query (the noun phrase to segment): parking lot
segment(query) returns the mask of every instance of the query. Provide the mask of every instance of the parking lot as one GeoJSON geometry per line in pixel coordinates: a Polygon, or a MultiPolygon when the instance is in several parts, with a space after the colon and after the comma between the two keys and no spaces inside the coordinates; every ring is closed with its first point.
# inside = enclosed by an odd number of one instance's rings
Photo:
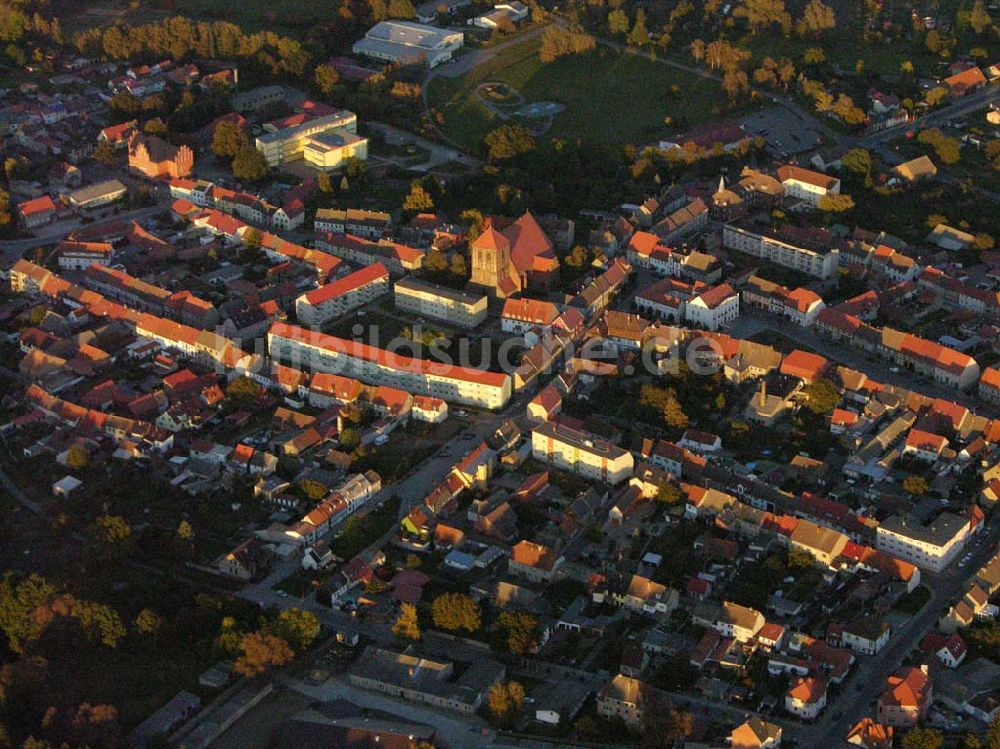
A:
{"type": "Polygon", "coordinates": [[[823,142],[819,133],[812,127],[792,115],[785,108],[774,106],[746,116],[741,121],[746,132],[766,138],[769,153],[775,158],[783,158],[819,147],[823,142]]]}

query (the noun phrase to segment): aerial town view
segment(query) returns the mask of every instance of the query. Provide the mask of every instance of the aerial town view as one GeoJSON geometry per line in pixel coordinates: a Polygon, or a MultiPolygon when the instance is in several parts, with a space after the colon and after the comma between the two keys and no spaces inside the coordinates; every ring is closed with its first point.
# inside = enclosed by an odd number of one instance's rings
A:
{"type": "Polygon", "coordinates": [[[1000,749],[1000,0],[71,0],[0,1],[0,749],[1000,749]]]}

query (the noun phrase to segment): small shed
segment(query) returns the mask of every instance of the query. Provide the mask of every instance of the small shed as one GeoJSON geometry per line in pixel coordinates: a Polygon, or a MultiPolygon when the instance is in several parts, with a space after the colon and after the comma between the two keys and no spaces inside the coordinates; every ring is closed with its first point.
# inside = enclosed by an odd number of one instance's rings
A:
{"type": "Polygon", "coordinates": [[[67,497],[75,490],[82,486],[83,482],[72,476],[68,475],[52,484],[52,493],[56,496],[67,497]]]}

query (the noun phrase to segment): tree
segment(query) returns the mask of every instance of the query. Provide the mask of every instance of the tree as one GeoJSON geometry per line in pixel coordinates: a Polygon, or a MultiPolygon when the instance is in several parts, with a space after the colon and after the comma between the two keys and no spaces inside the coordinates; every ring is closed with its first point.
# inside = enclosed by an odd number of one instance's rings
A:
{"type": "Polygon", "coordinates": [[[934,729],[925,727],[914,727],[906,736],[902,742],[902,749],[940,749],[944,744],[944,740],[942,734],[938,731],[934,729]]]}
{"type": "Polygon", "coordinates": [[[410,191],[403,203],[403,210],[420,212],[432,210],[434,206],[433,198],[420,181],[416,180],[411,185],[410,191]]]}
{"type": "Polygon", "coordinates": [[[505,632],[506,636],[505,644],[510,652],[516,656],[522,657],[534,652],[538,645],[537,638],[538,621],[535,617],[524,611],[505,611],[498,617],[497,624],[505,632]]]}
{"type": "Polygon", "coordinates": [[[833,412],[840,400],[841,394],[836,385],[829,378],[820,378],[806,387],[803,391],[807,398],[805,405],[807,409],[818,415],[826,415],[833,412]]]}
{"type": "Polygon", "coordinates": [[[467,240],[469,243],[474,242],[482,232],[485,222],[482,212],[474,208],[463,210],[459,215],[459,221],[464,225],[468,225],[467,240]]]}
{"type": "Polygon", "coordinates": [[[335,87],[339,82],[339,73],[335,68],[329,65],[318,65],[314,74],[314,82],[316,87],[319,92],[325,95],[331,94],[335,87]]]}
{"type": "Polygon", "coordinates": [[[326,172],[319,172],[317,178],[317,187],[319,191],[325,194],[331,193],[333,189],[330,177],[326,172]]]}
{"type": "Polygon", "coordinates": [[[903,490],[912,495],[918,496],[926,494],[929,488],[927,481],[923,477],[915,475],[910,475],[903,479],[902,484],[903,490]]]}
{"type": "Polygon", "coordinates": [[[305,479],[298,484],[298,488],[306,499],[313,503],[317,503],[324,499],[330,492],[324,484],[318,481],[310,479],[305,479]]]}
{"type": "Polygon", "coordinates": [[[413,19],[416,15],[415,9],[411,0],[389,0],[387,8],[388,16],[392,18],[413,19]]]}
{"type": "Polygon", "coordinates": [[[645,10],[641,6],[637,11],[633,28],[628,39],[628,43],[632,46],[639,47],[643,47],[649,44],[650,39],[646,24],[645,10]]]}
{"type": "Polygon", "coordinates": [[[163,625],[163,618],[149,608],[145,608],[140,611],[135,620],[135,627],[137,632],[144,635],[155,635],[160,631],[163,625]]]}
{"type": "Polygon", "coordinates": [[[733,12],[734,17],[741,17],[745,19],[752,33],[777,25],[787,34],[791,27],[791,18],[785,7],[784,0],[743,0],[742,4],[735,8],[733,12]]]}
{"type": "Polygon", "coordinates": [[[1000,749],[1000,717],[996,717],[988,726],[985,736],[985,749],[1000,749]]]}
{"type": "Polygon", "coordinates": [[[917,141],[933,148],[939,161],[945,164],[954,164],[961,160],[960,150],[961,144],[957,138],[946,136],[939,128],[931,128],[921,132],[918,136],[917,141]]]}
{"type": "Polygon", "coordinates": [[[96,146],[93,153],[94,159],[103,164],[114,164],[117,160],[118,154],[114,146],[110,141],[102,140],[96,146]]]}
{"type": "Polygon", "coordinates": [[[67,451],[66,460],[67,467],[73,470],[78,471],[85,469],[89,463],[89,454],[83,447],[77,446],[73,446],[67,451]]]}
{"type": "Polygon", "coordinates": [[[451,258],[449,270],[452,275],[459,279],[464,279],[469,275],[465,258],[460,252],[455,252],[451,258]]]}
{"type": "Polygon", "coordinates": [[[181,520],[177,528],[176,535],[182,541],[190,543],[194,540],[194,535],[193,528],[187,520],[181,520]]]}
{"type": "Polygon", "coordinates": [[[803,54],[803,62],[808,65],[816,65],[825,62],[826,56],[822,48],[814,47],[807,48],[803,54]]]}
{"type": "Polygon", "coordinates": [[[340,432],[339,439],[339,446],[343,451],[350,452],[356,449],[361,443],[361,437],[357,430],[352,428],[345,428],[340,432]]]}
{"type": "Polygon", "coordinates": [[[397,619],[392,628],[393,634],[398,638],[402,639],[419,640],[421,635],[418,621],[417,608],[412,604],[403,602],[400,606],[400,615],[397,619]]]}
{"type": "Polygon", "coordinates": [[[492,131],[485,136],[484,141],[488,150],[488,156],[491,161],[498,161],[510,159],[516,156],[531,152],[535,149],[536,143],[529,130],[523,126],[517,125],[505,124],[492,131]]]}
{"type": "Polygon", "coordinates": [[[788,564],[787,566],[789,571],[812,569],[816,564],[816,559],[808,550],[797,547],[791,547],[788,553],[788,564]]]}
{"type": "Polygon", "coordinates": [[[873,163],[871,153],[867,150],[860,147],[856,147],[851,149],[844,154],[841,159],[842,166],[849,171],[859,175],[866,176],[871,173],[873,163]]]}
{"type": "Polygon", "coordinates": [[[629,20],[627,15],[622,9],[618,8],[609,12],[607,20],[609,31],[612,35],[623,35],[627,33],[629,28],[629,20]]]}
{"type": "Polygon", "coordinates": [[[499,725],[507,727],[514,724],[522,709],[524,697],[524,688],[520,683],[513,681],[503,683],[495,683],[487,692],[487,709],[492,719],[499,725]]]}
{"type": "Polygon", "coordinates": [[[802,36],[818,36],[831,29],[836,27],[836,19],[833,9],[820,0],[810,0],[803,11],[803,15],[797,26],[798,33],[802,36]]]}
{"type": "MultiPolygon", "coordinates": [[[[231,402],[236,409],[244,409],[259,401],[264,392],[262,387],[256,382],[248,377],[240,377],[232,382],[228,385],[225,392],[227,400],[231,402]]],[[[244,241],[251,232],[249,231],[244,234],[244,241]]]]}
{"type": "Polygon", "coordinates": [[[701,39],[695,38],[690,45],[690,51],[692,56],[697,62],[701,62],[705,56],[705,48],[706,50],[705,42],[701,39]]]}
{"type": "Polygon", "coordinates": [[[261,674],[272,668],[288,664],[293,660],[294,654],[288,642],[279,637],[261,632],[248,633],[243,637],[240,646],[242,653],[236,660],[234,664],[234,671],[243,676],[251,678],[261,674]]]}
{"type": "Polygon", "coordinates": [[[968,22],[976,35],[981,35],[993,26],[993,21],[982,0],[975,0],[972,8],[969,13],[968,22]]]}
{"type": "Polygon", "coordinates": [[[147,121],[143,126],[143,132],[148,135],[160,137],[166,136],[168,132],[168,128],[165,122],[161,118],[157,117],[147,121]]]}
{"type": "Polygon", "coordinates": [[[321,627],[319,620],[314,613],[296,608],[289,608],[282,611],[272,626],[272,634],[287,642],[293,650],[300,653],[310,647],[320,633],[321,627]]]}
{"type": "Polygon", "coordinates": [[[464,630],[469,633],[473,633],[479,630],[481,625],[481,610],[479,604],[469,596],[461,593],[444,593],[433,600],[432,607],[432,615],[435,626],[453,632],[460,630],[464,630]]]}
{"type": "Polygon", "coordinates": [[[929,30],[925,37],[925,47],[932,53],[937,54],[942,50],[943,42],[941,35],[936,29],[929,30]]]}
{"type": "Polygon", "coordinates": [[[541,45],[539,51],[539,59],[544,63],[550,63],[561,57],[580,54],[596,50],[596,39],[590,34],[575,32],[557,25],[549,25],[543,33],[541,45]]]}
{"type": "Polygon", "coordinates": [[[818,203],[818,207],[821,211],[833,213],[841,213],[853,209],[855,206],[852,196],[845,194],[828,194],[821,197],[818,203]]]}
{"type": "Polygon", "coordinates": [[[249,146],[249,140],[244,131],[234,122],[223,120],[216,125],[213,135],[211,149],[214,154],[221,158],[233,158],[243,149],[249,146]]]}
{"type": "Polygon", "coordinates": [[[105,514],[97,518],[91,530],[92,537],[100,544],[111,547],[119,546],[129,541],[131,537],[131,528],[123,517],[105,514]]]}
{"type": "Polygon", "coordinates": [[[233,159],[231,167],[234,175],[238,178],[253,181],[257,181],[266,176],[268,169],[267,163],[263,155],[254,147],[247,145],[240,150],[233,159]]]}
{"type": "Polygon", "coordinates": [[[667,505],[673,505],[680,501],[683,496],[679,487],[675,484],[671,482],[664,482],[658,487],[656,497],[657,501],[667,505]]]}

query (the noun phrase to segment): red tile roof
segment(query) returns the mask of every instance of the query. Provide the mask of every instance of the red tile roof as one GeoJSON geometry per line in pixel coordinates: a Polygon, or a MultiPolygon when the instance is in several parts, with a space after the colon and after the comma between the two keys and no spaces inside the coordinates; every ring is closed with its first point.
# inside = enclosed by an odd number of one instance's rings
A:
{"type": "Polygon", "coordinates": [[[323,349],[342,353],[350,357],[372,362],[391,369],[425,375],[455,379],[493,387],[503,387],[508,381],[508,376],[504,374],[445,364],[430,360],[416,359],[397,353],[387,351],[359,342],[335,337],[281,322],[274,322],[269,330],[269,334],[300,342],[323,349]]]}

